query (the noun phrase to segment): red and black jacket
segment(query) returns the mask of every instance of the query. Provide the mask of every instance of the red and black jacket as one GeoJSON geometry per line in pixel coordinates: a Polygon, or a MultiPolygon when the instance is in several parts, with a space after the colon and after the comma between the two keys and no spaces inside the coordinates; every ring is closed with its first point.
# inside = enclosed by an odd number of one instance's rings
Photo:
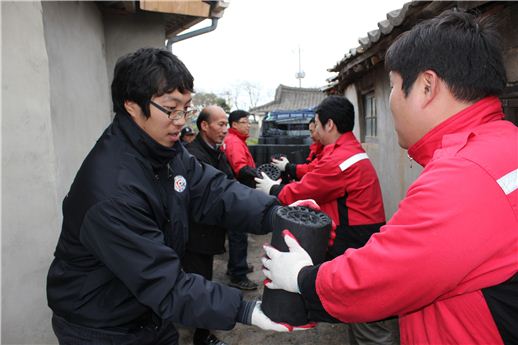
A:
{"type": "Polygon", "coordinates": [[[374,168],[360,144],[352,132],[346,132],[333,144],[325,146],[321,156],[313,170],[304,175],[300,181],[271,187],[270,194],[277,196],[281,203],[287,205],[301,199],[313,199],[320,205],[321,209],[333,219],[337,226],[335,243],[329,250],[329,256],[334,257],[339,255],[349,248],[358,248],[363,246],[374,232],[378,232],[380,228],[385,222],[385,216],[380,185],[374,168]]]}
{"type": "Polygon", "coordinates": [[[247,136],[240,133],[237,130],[230,128],[224,142],[224,150],[228,161],[238,181],[250,187],[255,188],[255,183],[254,178],[259,176],[256,171],[256,165],[246,143],[247,136]]]}
{"type": "Polygon", "coordinates": [[[408,154],[425,169],[409,188],[397,211],[386,225],[361,248],[348,250],[341,256],[317,266],[303,268],[297,278],[311,321],[329,320],[329,316],[342,322],[368,322],[398,315],[402,344],[518,344],[518,128],[508,121],[504,121],[500,102],[497,97],[489,97],[479,101],[447,119],[430,131],[409,149],[408,154]]]}

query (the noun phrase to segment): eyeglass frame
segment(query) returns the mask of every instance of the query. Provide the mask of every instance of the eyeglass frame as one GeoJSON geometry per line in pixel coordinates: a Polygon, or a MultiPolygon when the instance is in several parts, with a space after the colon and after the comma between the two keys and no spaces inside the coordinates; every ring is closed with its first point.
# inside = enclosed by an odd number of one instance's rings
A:
{"type": "Polygon", "coordinates": [[[198,112],[197,109],[183,110],[169,110],[151,100],[148,102],[159,110],[166,114],[168,118],[169,119],[173,121],[177,121],[184,118],[187,119],[194,115],[198,112]]]}

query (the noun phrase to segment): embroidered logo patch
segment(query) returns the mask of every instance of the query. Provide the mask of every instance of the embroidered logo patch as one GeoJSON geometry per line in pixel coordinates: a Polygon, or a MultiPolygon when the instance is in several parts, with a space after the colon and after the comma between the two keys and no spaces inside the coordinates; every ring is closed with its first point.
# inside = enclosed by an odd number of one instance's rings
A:
{"type": "Polygon", "coordinates": [[[187,183],[185,178],[183,176],[179,175],[178,175],[174,177],[174,189],[175,191],[180,193],[184,191],[186,187],[187,183]]]}

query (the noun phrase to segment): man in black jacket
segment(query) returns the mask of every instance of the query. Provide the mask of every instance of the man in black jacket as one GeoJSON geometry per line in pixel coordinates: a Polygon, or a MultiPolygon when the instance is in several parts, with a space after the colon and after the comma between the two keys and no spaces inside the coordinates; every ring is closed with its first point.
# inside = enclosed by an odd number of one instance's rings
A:
{"type": "MultiPolygon", "coordinates": [[[[199,133],[194,140],[186,146],[187,150],[200,161],[209,165],[223,172],[229,179],[234,180],[233,173],[224,153],[218,148],[223,141],[227,133],[228,127],[228,122],[226,113],[220,106],[206,106],[200,113],[196,122],[199,133]]],[[[218,225],[210,226],[199,223],[191,219],[190,221],[189,238],[186,247],[185,255],[182,259],[182,266],[186,272],[200,274],[208,280],[212,280],[213,272],[213,263],[214,255],[223,253],[225,250],[225,237],[226,229],[218,225]]],[[[206,344],[215,345],[227,345],[218,339],[206,329],[197,328],[194,333],[193,340],[193,345],[202,345],[206,344]]]]}
{"type": "Polygon", "coordinates": [[[275,200],[231,180],[223,173],[196,160],[179,142],[180,131],[187,117],[193,113],[190,107],[193,78],[182,62],[167,50],[150,48],[139,50],[120,59],[115,66],[112,94],[115,116],[111,125],[106,129],[84,161],[63,203],[63,226],[47,279],[48,304],[53,311],[53,329],[61,344],[178,344],[178,336],[173,321],[187,326],[229,330],[238,322],[255,325],[264,329],[287,330],[284,326],[272,322],[261,312],[260,302],[244,301],[239,290],[209,281],[198,275],[185,273],[180,264],[189,232],[189,217],[198,222],[257,233],[271,232],[271,219],[276,207],[275,200]]]}

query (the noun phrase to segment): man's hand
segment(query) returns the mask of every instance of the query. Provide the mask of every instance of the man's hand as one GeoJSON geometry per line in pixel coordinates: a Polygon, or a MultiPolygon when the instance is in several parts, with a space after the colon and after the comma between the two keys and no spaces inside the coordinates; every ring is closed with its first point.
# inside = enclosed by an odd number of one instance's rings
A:
{"type": "Polygon", "coordinates": [[[260,328],[264,330],[271,330],[279,332],[288,332],[290,331],[289,327],[283,324],[274,322],[266,316],[263,312],[261,308],[261,301],[257,301],[251,316],[251,324],[260,328]]]}
{"type": "Polygon", "coordinates": [[[281,252],[270,246],[263,246],[267,257],[263,257],[262,261],[264,268],[263,273],[269,281],[265,283],[265,286],[271,289],[282,289],[291,292],[300,293],[297,279],[300,271],[303,267],[313,265],[312,259],[309,255],[301,246],[289,230],[283,230],[283,236],[289,250],[288,252],[281,252]]]}
{"type": "Polygon", "coordinates": [[[285,157],[281,157],[280,160],[273,158],[272,161],[272,165],[276,166],[281,172],[284,172],[286,170],[286,166],[289,162],[289,160],[285,157]]]}
{"type": "Polygon", "coordinates": [[[321,210],[320,206],[317,204],[315,200],[311,199],[305,199],[303,200],[298,200],[289,205],[291,207],[300,206],[309,208],[314,210],[319,211],[321,210]]]}
{"type": "Polygon", "coordinates": [[[280,332],[289,332],[302,330],[306,330],[314,328],[317,324],[312,322],[302,326],[294,326],[284,323],[278,323],[273,321],[266,316],[263,312],[261,308],[261,301],[257,301],[251,316],[251,324],[260,328],[264,330],[270,330],[280,332]]]}
{"type": "Polygon", "coordinates": [[[270,194],[270,190],[273,185],[279,185],[281,182],[281,180],[274,181],[267,176],[264,172],[260,172],[263,178],[255,178],[256,184],[256,190],[260,190],[269,195],[270,194]]]}

